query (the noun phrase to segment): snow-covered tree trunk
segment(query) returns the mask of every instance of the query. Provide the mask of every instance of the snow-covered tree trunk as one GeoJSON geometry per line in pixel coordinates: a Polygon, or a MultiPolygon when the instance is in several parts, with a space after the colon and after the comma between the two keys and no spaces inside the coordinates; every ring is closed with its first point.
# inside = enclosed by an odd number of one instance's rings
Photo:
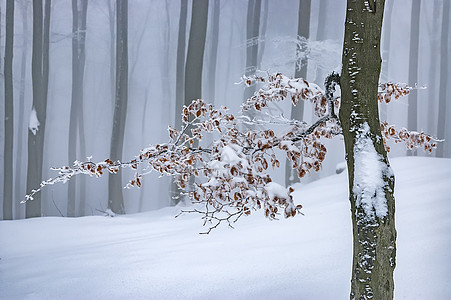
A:
{"type": "Polygon", "coordinates": [[[395,207],[393,192],[394,186],[394,177],[388,161],[381,134],[378,112],[378,81],[381,67],[380,40],[384,7],[384,0],[370,1],[347,0],[347,8],[342,62],[341,91],[341,99],[340,118],[343,130],[348,168],[349,184],[353,231],[353,267],[350,299],[392,299],[394,290],[393,272],[395,267],[395,256],[396,252],[395,207]]]}
{"type": "MultiPolygon", "coordinates": [[[[29,120],[28,143],[27,191],[39,185],[42,179],[44,140],[46,118],[48,83],[49,57],[50,12],[51,4],[51,0],[45,0],[43,13],[43,3],[39,0],[33,1],[33,35],[32,58],[32,74],[33,96],[33,105],[29,120]]],[[[40,195],[32,201],[26,203],[26,217],[41,217],[41,199],[40,195]]]]}

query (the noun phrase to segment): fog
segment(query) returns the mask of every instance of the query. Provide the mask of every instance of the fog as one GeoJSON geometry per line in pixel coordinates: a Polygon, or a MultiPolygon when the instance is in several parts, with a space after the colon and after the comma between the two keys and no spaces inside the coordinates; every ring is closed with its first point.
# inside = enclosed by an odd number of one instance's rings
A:
{"type": "MultiPolygon", "coordinates": [[[[180,0],[129,0],[128,5],[128,103],[122,159],[129,160],[139,154],[139,150],[149,145],[168,141],[167,126],[175,124],[176,88],[176,63],[180,8],[180,0]]],[[[411,0],[386,0],[386,14],[391,6],[390,23],[385,16],[382,37],[383,55],[381,81],[401,82],[427,88],[412,90],[418,97],[418,128],[408,128],[438,136],[439,93],[440,69],[440,47],[446,44],[450,55],[449,38],[441,41],[442,11],[444,0],[422,1],[419,22],[419,38],[418,82],[409,82],[409,47],[411,32],[411,0]]],[[[86,153],[94,161],[102,161],[110,155],[115,92],[114,40],[115,12],[108,9],[116,5],[114,0],[88,1],[83,100],[83,122],[85,130],[86,153]]],[[[57,175],[49,168],[72,164],[68,159],[69,123],[71,115],[72,63],[72,11],[71,0],[53,0],[51,5],[49,78],[42,179],[57,175]]],[[[215,34],[212,29],[214,1],[209,1],[209,8],[203,69],[202,96],[206,102],[227,106],[232,113],[238,112],[243,101],[244,86],[236,84],[246,71],[246,37],[248,0],[220,0],[217,58],[214,83],[209,72],[215,34]],[[213,84],[215,93],[210,95],[213,84]]],[[[31,0],[15,1],[13,74],[14,94],[14,175],[18,170],[17,162],[21,161],[21,178],[13,183],[21,192],[13,195],[14,218],[25,218],[25,205],[19,203],[26,195],[28,122],[33,102],[31,70],[32,14],[31,0]],[[19,99],[22,50],[26,46],[28,50],[26,56],[25,95],[22,112],[19,99]],[[21,11],[28,6],[26,29],[21,11]],[[20,138],[22,142],[22,157],[17,157],[20,138]],[[22,129],[19,133],[20,113],[24,116],[22,129]],[[28,42],[28,46],[24,45],[24,36],[28,42]]],[[[299,0],[261,0],[260,31],[257,41],[261,62],[257,68],[262,71],[279,72],[294,77],[296,58],[296,46],[299,0]]],[[[307,79],[323,86],[324,77],[333,70],[340,70],[346,0],[318,0],[311,3],[309,39],[312,45],[323,46],[308,62],[307,79]]],[[[171,204],[170,179],[151,174],[145,178],[141,189],[125,189],[123,193],[126,213],[158,209],[171,204]]],[[[86,178],[86,215],[99,214],[108,208],[108,180],[106,176],[100,178],[86,178]]],[[[67,204],[67,183],[46,187],[42,192],[42,214],[48,216],[65,215],[67,204]]],[[[321,172],[303,181],[307,182],[334,174],[336,165],[345,160],[342,138],[327,142],[328,153],[321,172]]],[[[0,53],[2,60],[0,125],[1,181],[4,182],[4,109],[3,62],[5,38],[5,22],[6,0],[1,0],[1,28],[0,53]]],[[[381,113],[398,128],[407,127],[409,96],[391,103],[380,105],[381,113]]],[[[450,89],[447,87],[445,135],[437,137],[444,140],[444,157],[451,157],[450,89]]],[[[390,157],[406,156],[405,147],[400,144],[391,146],[390,157]]],[[[191,19],[192,1],[188,0],[186,39],[188,40],[191,19]]],[[[284,162],[273,178],[284,183],[284,162]]],[[[313,113],[310,106],[306,105],[304,116],[306,121],[312,121],[313,113]]],[[[123,187],[133,175],[132,171],[123,169],[123,187]]],[[[280,104],[281,111],[289,117],[289,102],[280,104]]],[[[448,63],[447,67],[447,86],[451,85],[450,67],[448,63]]],[[[77,194],[81,185],[77,181],[77,194]]],[[[418,155],[428,155],[419,150],[418,155]]],[[[0,190],[3,196],[3,183],[0,190]]]]}

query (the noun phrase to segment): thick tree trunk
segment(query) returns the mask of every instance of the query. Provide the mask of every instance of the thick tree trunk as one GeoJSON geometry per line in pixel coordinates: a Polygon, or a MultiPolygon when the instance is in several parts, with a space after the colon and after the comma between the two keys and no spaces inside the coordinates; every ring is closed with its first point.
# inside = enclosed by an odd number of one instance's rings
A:
{"type": "MultiPolygon", "coordinates": [[[[419,26],[420,16],[421,0],[412,0],[411,17],[410,39],[409,66],[409,76],[408,83],[412,86],[418,83],[418,68],[419,46],[419,26]]],[[[417,91],[413,90],[409,95],[408,98],[408,125],[407,125],[410,130],[418,130],[418,102],[417,91]]],[[[416,151],[407,150],[407,155],[415,155],[416,151]]]]}
{"type": "MultiPolygon", "coordinates": [[[[299,0],[298,19],[298,25],[297,36],[302,38],[309,39],[310,23],[311,0],[299,0]]],[[[294,172],[292,166],[287,159],[285,170],[285,184],[287,187],[299,181],[298,176],[294,172]]],[[[292,106],[291,111],[291,119],[303,120],[304,110],[304,104],[302,100],[296,106],[292,106]]],[[[302,78],[306,79],[307,75],[307,60],[302,60],[300,69],[296,63],[295,67],[295,78],[302,78]]],[[[300,48],[295,51],[301,50],[300,48]]]]}
{"type": "Polygon", "coordinates": [[[13,218],[13,167],[13,141],[14,133],[13,86],[13,72],[12,68],[13,58],[14,19],[14,0],[7,0],[6,5],[5,53],[4,60],[4,75],[5,109],[5,113],[4,117],[5,127],[4,154],[4,166],[3,207],[3,220],[12,220],[13,218]]]}
{"type": "Polygon", "coordinates": [[[342,63],[340,120],[342,124],[348,168],[349,185],[353,231],[353,266],[350,299],[392,299],[394,291],[393,273],[395,268],[396,238],[395,224],[394,177],[389,164],[382,140],[378,115],[377,91],[381,65],[380,48],[380,39],[384,7],[384,0],[365,1],[347,0],[347,8],[342,63]]]}
{"type": "MultiPolygon", "coordinates": [[[[117,11],[116,44],[116,85],[115,102],[113,122],[113,127],[110,150],[110,159],[115,160],[121,160],[122,158],[128,99],[128,0],[117,1],[116,13],[117,11]]],[[[109,175],[109,187],[108,206],[114,213],[123,214],[125,213],[122,188],[122,172],[109,175]]]]}
{"type": "MultiPolygon", "coordinates": [[[[72,46],[72,94],[70,118],[69,131],[69,147],[68,151],[70,164],[77,159],[77,140],[79,141],[80,151],[80,155],[83,159],[86,153],[85,146],[83,119],[83,85],[85,58],[86,25],[87,5],[87,0],[72,0],[72,15],[73,19],[72,46]]],[[[76,194],[77,178],[74,178],[68,182],[68,196],[67,217],[73,217],[76,215],[76,194]]],[[[80,202],[79,209],[79,215],[84,215],[84,205],[83,184],[80,184],[79,193],[80,202]]],[[[80,178],[80,183],[84,182],[83,178],[80,178]]]]}
{"type": "MultiPolygon", "coordinates": [[[[33,106],[30,120],[35,120],[34,125],[40,124],[38,127],[28,131],[28,156],[27,179],[27,190],[29,191],[39,186],[42,180],[43,154],[46,117],[48,82],[49,58],[49,40],[50,14],[51,0],[45,0],[45,20],[43,14],[43,9],[42,0],[33,0],[33,32],[32,67],[33,106]]],[[[26,202],[26,218],[41,216],[41,196],[39,193],[35,195],[34,200],[26,202]]]]}
{"type": "MultiPolygon", "coordinates": [[[[449,30],[449,21],[450,1],[445,0],[443,3],[443,9],[441,34],[440,63],[440,76],[439,99],[438,129],[437,134],[439,138],[444,139],[446,132],[446,110],[447,94],[448,72],[448,52],[449,30]]],[[[445,157],[444,148],[444,143],[438,143],[437,153],[437,157],[445,157]]]]}

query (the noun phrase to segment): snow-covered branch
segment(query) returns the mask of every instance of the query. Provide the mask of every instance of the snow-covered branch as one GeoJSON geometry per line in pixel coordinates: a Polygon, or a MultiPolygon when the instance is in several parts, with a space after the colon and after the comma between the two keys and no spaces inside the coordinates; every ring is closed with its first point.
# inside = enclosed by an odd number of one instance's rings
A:
{"type": "MultiPolygon", "coordinates": [[[[39,188],[31,191],[23,202],[33,200],[33,196],[45,186],[57,183],[64,183],[79,174],[101,177],[105,172],[115,174],[122,168],[129,168],[137,171],[126,187],[141,186],[143,177],[151,172],[157,172],[163,176],[172,176],[182,195],[187,196],[195,203],[201,204],[204,209],[196,209],[185,212],[201,213],[206,226],[212,229],[224,222],[230,226],[243,215],[262,209],[266,217],[273,219],[282,214],[286,217],[292,217],[299,213],[302,206],[293,202],[292,189],[273,182],[269,170],[280,166],[280,154],[284,153],[300,178],[304,177],[307,173],[320,170],[327,152],[321,138],[331,138],[342,133],[341,126],[335,110],[339,109],[339,98],[334,96],[334,92],[340,81],[339,75],[335,73],[330,74],[325,81],[326,91],[303,79],[292,79],[280,73],[264,76],[243,77],[242,81],[249,85],[259,81],[265,84],[242,107],[241,115],[236,117],[224,107],[218,109],[200,99],[195,100],[182,110],[182,129],[168,128],[169,142],[155,145],[141,150],[140,154],[132,160],[124,162],[107,159],[96,163],[90,160],[83,162],[76,161],[71,167],[52,168],[58,172],[57,176],[42,182],[39,188]],[[311,124],[301,121],[273,115],[269,106],[289,98],[294,106],[301,101],[310,101],[313,105],[318,119],[311,124]],[[259,113],[252,119],[244,114],[252,109],[259,113]],[[204,137],[211,135],[213,141],[207,146],[204,137]],[[242,126],[243,124],[260,125],[267,129],[255,129],[260,126],[242,126]]],[[[393,138],[397,141],[404,141],[407,145],[424,146],[424,150],[431,151],[437,140],[422,133],[418,135],[402,130],[398,133],[385,123],[381,123],[381,129],[385,139],[393,138]]],[[[390,96],[406,93],[404,88],[394,85],[387,85],[380,90],[390,96]]]]}

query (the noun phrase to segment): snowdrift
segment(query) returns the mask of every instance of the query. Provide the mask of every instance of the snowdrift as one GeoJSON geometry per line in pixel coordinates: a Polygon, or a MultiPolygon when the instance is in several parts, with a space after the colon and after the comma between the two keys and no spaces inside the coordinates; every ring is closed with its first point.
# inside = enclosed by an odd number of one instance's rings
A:
{"type": "MultiPolygon", "coordinates": [[[[269,221],[259,213],[240,219],[235,228],[220,227],[208,235],[198,235],[205,230],[198,215],[190,214],[174,219],[180,208],[175,207],[139,214],[120,216],[114,218],[97,216],[78,218],[51,217],[0,222],[0,299],[345,299],[349,298],[352,255],[352,242],[350,210],[346,172],[305,185],[298,184],[295,193],[296,202],[304,206],[304,215],[287,220],[269,221]]],[[[392,158],[396,179],[397,266],[395,272],[395,299],[451,299],[451,159],[439,159],[419,157],[392,158]]]]}

